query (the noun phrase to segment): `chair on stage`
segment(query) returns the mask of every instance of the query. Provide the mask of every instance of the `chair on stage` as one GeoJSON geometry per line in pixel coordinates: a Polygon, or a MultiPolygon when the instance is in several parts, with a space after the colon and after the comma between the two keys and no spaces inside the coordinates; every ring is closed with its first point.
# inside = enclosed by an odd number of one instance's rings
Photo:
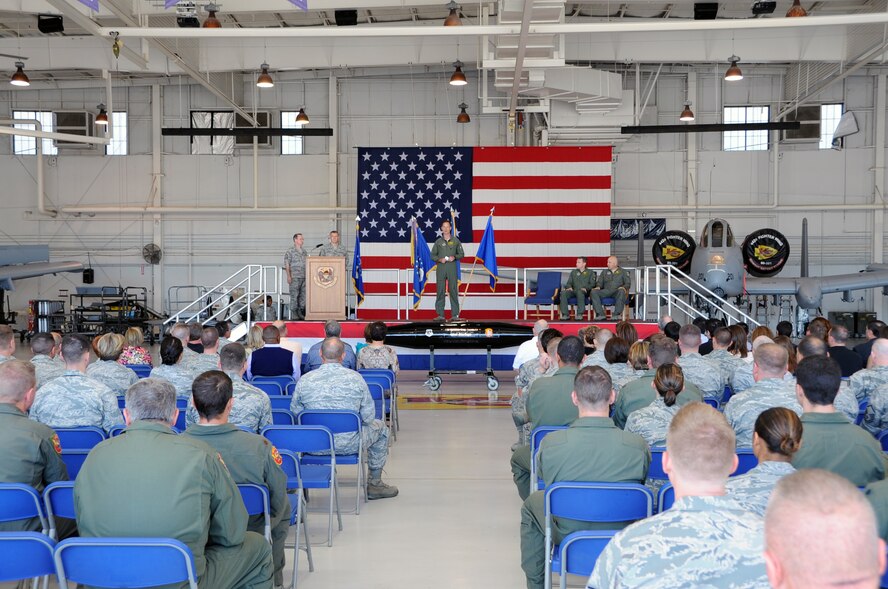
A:
{"type": "Polygon", "coordinates": [[[528,320],[528,305],[534,305],[536,309],[535,316],[539,318],[544,314],[540,311],[540,306],[549,306],[549,319],[553,320],[555,316],[555,308],[558,303],[557,299],[561,285],[562,274],[559,272],[539,272],[537,276],[537,286],[535,292],[531,292],[524,300],[524,319],[528,320]]]}
{"type": "Polygon", "coordinates": [[[623,310],[620,318],[614,318],[612,308],[615,307],[616,301],[616,297],[601,297],[601,303],[605,310],[606,316],[608,319],[629,321],[631,310],[635,303],[635,294],[627,294],[623,310]]]}

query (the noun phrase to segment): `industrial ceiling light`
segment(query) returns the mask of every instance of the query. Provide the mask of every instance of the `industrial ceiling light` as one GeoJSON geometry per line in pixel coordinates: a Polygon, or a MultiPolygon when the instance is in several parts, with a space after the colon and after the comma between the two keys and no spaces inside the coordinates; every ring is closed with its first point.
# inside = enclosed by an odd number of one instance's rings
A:
{"type": "Polygon", "coordinates": [[[219,9],[217,5],[213,3],[209,3],[205,8],[208,14],[202,26],[204,28],[222,28],[221,22],[219,20],[216,15],[216,13],[219,9]]]}
{"type": "Polygon", "coordinates": [[[449,10],[449,14],[446,18],[444,22],[444,26],[461,26],[462,24],[459,14],[458,15],[459,5],[453,0],[451,0],[446,6],[449,10]]]}
{"type": "Polygon", "coordinates": [[[786,13],[786,17],[804,17],[808,15],[807,11],[802,7],[799,0],[794,0],[792,5],[786,13]]]}
{"type": "Polygon", "coordinates": [[[296,125],[300,126],[304,126],[310,124],[310,120],[308,116],[305,112],[304,108],[300,108],[300,109],[294,121],[296,125]]]}
{"type": "Polygon", "coordinates": [[[266,62],[260,65],[261,69],[261,72],[258,77],[256,83],[257,87],[262,88],[270,88],[274,86],[274,82],[268,71],[269,66],[266,62]]]}
{"type": "Polygon", "coordinates": [[[693,112],[690,107],[690,103],[689,101],[685,103],[684,109],[680,115],[679,120],[685,122],[691,122],[695,120],[695,116],[693,112]]]}
{"type": "Polygon", "coordinates": [[[15,65],[17,69],[10,79],[10,84],[17,86],[25,87],[30,85],[30,81],[27,75],[23,72],[24,63],[21,61],[16,61],[15,65]]]}
{"type": "Polygon", "coordinates": [[[449,81],[450,85],[458,86],[462,86],[467,85],[467,80],[465,75],[462,70],[463,63],[458,60],[452,64],[455,69],[449,81]]]}
{"type": "Polygon", "coordinates": [[[468,114],[466,110],[468,106],[466,103],[460,103],[458,106],[461,110],[457,117],[456,122],[460,124],[466,124],[471,122],[470,116],[468,114]]]}
{"type": "Polygon", "coordinates": [[[738,81],[743,79],[743,75],[738,65],[740,59],[737,55],[732,55],[729,59],[730,63],[729,67],[725,73],[724,78],[725,81],[738,81]]]}
{"type": "Polygon", "coordinates": [[[99,112],[95,118],[95,125],[107,127],[109,123],[109,120],[105,105],[100,103],[97,107],[99,112]]]}

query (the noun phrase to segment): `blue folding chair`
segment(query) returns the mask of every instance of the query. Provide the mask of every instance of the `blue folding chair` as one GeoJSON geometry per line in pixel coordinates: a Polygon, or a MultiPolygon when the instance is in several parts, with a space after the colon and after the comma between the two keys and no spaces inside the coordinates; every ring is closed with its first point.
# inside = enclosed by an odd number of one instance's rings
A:
{"type": "Polygon", "coordinates": [[[123,409],[125,408],[125,396],[118,396],[118,408],[122,410],[123,409]]]}
{"type": "Polygon", "coordinates": [[[300,542],[300,529],[305,537],[305,549],[309,565],[309,571],[313,573],[314,567],[310,539],[307,524],[307,516],[303,491],[303,485],[298,457],[292,451],[280,449],[279,453],[282,459],[281,468],[287,476],[288,497],[291,507],[290,526],[296,526],[293,560],[294,569],[292,583],[292,589],[296,589],[300,542]]]}
{"type": "Polygon", "coordinates": [[[67,468],[68,476],[71,481],[75,480],[89,453],[89,450],[69,449],[62,448],[61,457],[67,468]]]}
{"type": "Polygon", "coordinates": [[[270,498],[268,490],[266,486],[250,483],[239,483],[237,485],[245,505],[248,515],[252,516],[257,515],[262,515],[264,519],[264,535],[269,544],[272,544],[271,529],[270,498]]]}
{"type": "Polygon", "coordinates": [[[383,385],[378,382],[366,382],[375,406],[375,418],[385,422],[386,402],[383,385]]]}
{"type": "Polygon", "coordinates": [[[286,395],[269,395],[269,397],[272,409],[279,409],[290,410],[291,404],[293,399],[292,396],[286,395]]]}
{"type": "Polygon", "coordinates": [[[270,396],[284,396],[284,390],[278,382],[268,381],[253,381],[249,384],[261,390],[270,396]]]}
{"type": "Polygon", "coordinates": [[[863,401],[859,402],[859,409],[858,414],[855,420],[855,424],[859,426],[863,423],[866,412],[869,405],[869,401],[866,397],[863,401]]]}
{"type": "Polygon", "coordinates": [[[568,426],[541,426],[533,429],[530,439],[530,452],[531,456],[530,471],[530,492],[532,493],[536,490],[541,490],[545,488],[545,483],[537,478],[537,466],[540,443],[545,436],[552,432],[567,429],[568,426]]]}
{"type": "MultiPolygon", "coordinates": [[[[333,434],[356,433],[358,440],[358,451],[353,454],[336,453],[335,459],[338,466],[344,464],[357,466],[356,486],[356,515],[360,514],[361,493],[366,501],[366,492],[365,461],[362,431],[363,426],[360,415],[356,411],[336,410],[304,410],[296,416],[298,425],[311,425],[327,427],[333,434]]],[[[330,464],[330,456],[323,455],[303,454],[301,464],[330,464]]]]}
{"type": "Polygon", "coordinates": [[[272,408],[272,420],[274,425],[295,425],[296,421],[295,416],[287,409],[276,409],[272,408]]]}
{"type": "Polygon", "coordinates": [[[746,473],[757,465],[758,461],[753,452],[752,448],[737,448],[736,453],[738,457],[738,466],[735,472],[731,475],[732,477],[741,475],[746,473]]]}
{"type": "Polygon", "coordinates": [[[365,378],[368,376],[385,379],[388,384],[384,387],[387,392],[389,392],[389,396],[386,400],[386,412],[389,416],[389,424],[392,430],[393,439],[397,440],[397,432],[399,429],[399,413],[397,401],[398,397],[397,377],[393,369],[371,369],[365,368],[357,371],[365,378]]]}
{"type": "Polygon", "coordinates": [[[34,488],[24,484],[16,483],[0,483],[0,523],[34,519],[35,518],[39,520],[43,534],[49,533],[49,527],[43,504],[39,494],[34,488]]]}
{"type": "Polygon", "coordinates": [[[291,382],[286,385],[285,391],[285,395],[293,395],[295,392],[295,390],[297,383],[293,382],[291,382]]]}
{"type": "Polygon", "coordinates": [[[58,436],[60,444],[63,449],[72,449],[89,450],[106,439],[106,434],[101,428],[89,426],[66,428],[55,428],[54,431],[58,436]]]}
{"type": "Polygon", "coordinates": [[[112,426],[108,433],[109,438],[115,437],[121,434],[125,431],[127,426],[123,425],[116,425],[112,426]]]}
{"type": "Polygon", "coordinates": [[[18,581],[28,579],[35,579],[51,575],[55,575],[56,571],[53,554],[56,545],[55,541],[43,534],[35,532],[0,532],[0,582],[18,581]]]}
{"type": "MultiPolygon", "coordinates": [[[[387,375],[370,373],[362,371],[359,372],[369,388],[377,407],[376,418],[382,420],[394,430],[392,408],[393,403],[392,400],[394,394],[392,381],[387,375]],[[378,387],[379,393],[374,389],[378,387]],[[388,397],[385,395],[388,391],[388,397]]],[[[392,431],[393,436],[396,440],[396,433],[392,431]]]]}
{"type": "Polygon", "coordinates": [[[188,582],[190,589],[198,589],[193,555],[187,545],[177,540],[169,538],[142,538],[121,537],[117,538],[71,538],[58,544],[54,556],[60,589],[69,589],[69,582],[98,587],[119,588],[144,588],[188,582]]]}
{"type": "Polygon", "coordinates": [[[674,504],[675,498],[675,492],[671,483],[667,483],[658,491],[658,502],[657,502],[659,513],[669,509],[674,504]]]}
{"type": "MultiPolygon", "coordinates": [[[[584,312],[584,316],[581,317],[576,315],[576,309],[574,312],[574,316],[576,320],[586,319],[591,320],[591,316],[593,309],[590,298],[586,296],[586,304],[584,312]]],[[[578,304],[578,298],[574,295],[568,297],[568,304],[569,308],[576,308],[578,304]]]]}
{"type": "MultiPolygon", "coordinates": [[[[299,470],[302,488],[307,489],[321,488],[330,490],[328,526],[328,547],[332,545],[334,503],[340,532],[343,529],[338,497],[338,480],[336,476],[336,457],[333,453],[334,447],[333,434],[327,427],[302,425],[288,426],[273,426],[264,427],[261,434],[278,448],[279,452],[289,451],[300,456],[299,470]],[[308,452],[331,452],[330,464],[306,464],[302,460],[308,452]]],[[[293,485],[292,480],[287,485],[293,485]]]]}
{"type": "Polygon", "coordinates": [[[152,365],[143,364],[135,365],[129,364],[125,364],[126,367],[134,371],[138,376],[141,379],[149,377],[150,373],[152,369],[152,365]]]}
{"type": "Polygon", "coordinates": [[[717,410],[721,411],[720,403],[719,400],[711,398],[704,398],[703,400],[704,402],[717,410]]]}
{"type": "Polygon", "coordinates": [[[656,447],[651,447],[651,461],[648,472],[647,478],[651,480],[664,480],[668,481],[668,475],[663,471],[662,464],[662,456],[666,449],[663,445],[656,447]]]}
{"type": "Polygon", "coordinates": [[[559,545],[559,553],[553,557],[553,568],[558,567],[561,589],[566,588],[566,578],[568,574],[576,575],[588,578],[593,571],[598,558],[616,532],[615,530],[590,530],[574,532],[567,535],[559,545]]]}
{"type": "MultiPolygon", "coordinates": [[[[546,562],[544,587],[551,587],[551,573],[558,573],[561,578],[561,588],[566,587],[566,575],[562,574],[561,548],[553,543],[553,519],[557,517],[592,523],[608,523],[621,524],[649,517],[653,511],[654,494],[644,485],[629,483],[559,482],[546,487],[545,496],[545,546],[546,562]]],[[[594,569],[594,561],[590,564],[594,569]]]]}
{"type": "Polygon", "coordinates": [[[174,428],[180,432],[185,430],[187,426],[186,420],[187,416],[188,398],[184,397],[176,397],[176,406],[178,410],[178,415],[175,423],[174,428]]]}
{"type": "Polygon", "coordinates": [[[524,320],[528,319],[528,306],[533,304],[536,308],[536,317],[541,316],[540,305],[548,305],[550,309],[549,318],[550,320],[554,319],[554,313],[556,302],[556,298],[561,286],[562,274],[559,272],[539,272],[537,276],[537,283],[535,292],[529,294],[524,300],[524,320]]]}
{"type": "Polygon", "coordinates": [[[48,486],[44,489],[43,498],[47,514],[49,525],[49,535],[54,539],[58,540],[58,527],[56,523],[56,518],[61,517],[75,520],[76,516],[74,500],[74,481],[59,481],[48,486]]]}
{"type": "Polygon", "coordinates": [[[295,383],[293,377],[289,375],[280,375],[278,376],[255,376],[250,380],[250,384],[259,387],[259,383],[264,383],[273,382],[278,384],[280,388],[280,392],[274,394],[283,394],[283,392],[287,390],[288,385],[295,383]]]}

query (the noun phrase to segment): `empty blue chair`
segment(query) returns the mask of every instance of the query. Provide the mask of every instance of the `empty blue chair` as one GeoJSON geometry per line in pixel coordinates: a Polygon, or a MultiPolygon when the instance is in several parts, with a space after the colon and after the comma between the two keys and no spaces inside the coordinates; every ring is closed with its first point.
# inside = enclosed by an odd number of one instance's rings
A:
{"type": "Polygon", "coordinates": [[[61,457],[67,468],[68,476],[71,481],[75,480],[89,453],[89,450],[69,449],[62,448],[61,457]]]}
{"type": "Polygon", "coordinates": [[[49,536],[57,540],[58,538],[58,527],[55,519],[59,517],[75,520],[76,516],[74,500],[74,481],[60,481],[47,486],[44,490],[43,497],[49,524],[49,536]]]}
{"type": "Polygon", "coordinates": [[[730,476],[738,476],[746,473],[758,464],[758,460],[755,456],[751,448],[737,448],[736,453],[739,460],[737,470],[730,476]]]}
{"type": "Polygon", "coordinates": [[[293,400],[291,396],[285,395],[269,395],[269,397],[272,409],[279,409],[290,410],[291,404],[293,400]]]}
{"type": "Polygon", "coordinates": [[[675,491],[670,482],[660,488],[658,495],[658,503],[659,512],[662,512],[670,508],[674,504],[675,498],[675,491]]]}
{"type": "Polygon", "coordinates": [[[283,392],[287,390],[287,386],[295,382],[291,375],[281,375],[279,376],[254,376],[250,381],[252,385],[259,387],[259,383],[263,383],[272,382],[276,383],[280,386],[281,392],[276,394],[283,394],[283,392]]]}
{"type": "Polygon", "coordinates": [[[549,320],[554,319],[554,310],[557,296],[561,286],[562,274],[559,272],[539,272],[537,276],[537,282],[536,291],[529,294],[524,300],[524,315],[523,317],[526,321],[528,317],[528,306],[533,304],[536,308],[536,315],[541,316],[540,305],[546,305],[550,307],[549,320]]]}
{"type": "Polygon", "coordinates": [[[98,587],[121,588],[143,588],[188,582],[190,589],[198,589],[193,555],[188,547],[180,541],[169,538],[143,538],[121,537],[117,538],[72,538],[57,544],[54,558],[58,575],[60,589],[69,589],[69,582],[98,587]]]}
{"type": "Polygon", "coordinates": [[[663,445],[658,447],[651,447],[651,462],[649,468],[647,478],[653,480],[668,480],[668,475],[662,470],[662,456],[666,449],[663,445]]]}
{"type": "Polygon", "coordinates": [[[89,450],[106,439],[105,432],[100,428],[89,426],[69,428],[59,428],[53,429],[58,436],[60,444],[63,449],[76,449],[89,450]]]}
{"type": "Polygon", "coordinates": [[[138,376],[141,379],[149,377],[151,371],[153,367],[150,365],[145,364],[133,365],[129,364],[125,364],[126,367],[134,371],[138,376]]]}
{"type": "MultiPolygon", "coordinates": [[[[652,513],[654,500],[653,493],[644,485],[628,483],[559,482],[551,485],[545,490],[545,546],[546,562],[544,587],[550,587],[552,572],[561,574],[560,546],[553,546],[553,518],[558,517],[592,523],[606,523],[621,524],[649,517],[652,513]]],[[[562,588],[566,582],[562,574],[562,588]]]]}
{"type": "MultiPolygon", "coordinates": [[[[340,531],[343,529],[338,497],[338,480],[336,476],[336,456],[332,454],[334,447],[333,435],[328,428],[320,426],[269,426],[263,429],[261,434],[279,449],[282,454],[285,450],[301,457],[310,452],[330,452],[331,456],[329,464],[306,464],[300,460],[299,471],[301,478],[301,488],[308,489],[321,488],[330,490],[328,533],[328,546],[332,546],[333,519],[334,505],[340,531]]],[[[297,481],[288,480],[288,487],[292,489],[300,488],[293,486],[297,481]]]]}
{"type": "MultiPolygon", "coordinates": [[[[358,453],[350,454],[336,453],[335,459],[337,464],[357,465],[356,486],[356,514],[360,515],[360,506],[362,492],[366,502],[365,469],[365,462],[362,431],[363,426],[360,415],[356,411],[334,410],[304,410],[297,415],[297,424],[321,426],[328,428],[334,434],[351,433],[356,431],[358,438],[358,453]]],[[[302,465],[313,464],[330,464],[330,456],[322,455],[304,454],[301,459],[302,465]]]]}
{"type": "Polygon", "coordinates": [[[274,425],[295,425],[296,421],[295,416],[287,409],[276,409],[272,408],[272,419],[274,425]]]}
{"type": "Polygon", "coordinates": [[[249,383],[255,387],[261,390],[270,396],[284,396],[284,390],[280,383],[269,381],[255,381],[255,380],[249,383]]]}
{"type": "Polygon", "coordinates": [[[34,488],[24,484],[16,483],[0,483],[0,523],[35,519],[39,520],[42,533],[47,534],[49,530],[48,522],[40,495],[34,488]]]}
{"type": "Polygon", "coordinates": [[[269,543],[272,544],[271,529],[270,500],[268,489],[265,486],[251,483],[239,483],[237,485],[245,505],[248,515],[262,515],[264,519],[264,536],[269,543]]]}
{"type": "Polygon", "coordinates": [[[567,574],[577,575],[588,578],[591,574],[600,555],[616,532],[615,530],[590,530],[574,532],[566,536],[560,544],[558,553],[553,556],[552,569],[560,572],[560,589],[566,589],[566,578],[567,574]]]}
{"type": "Polygon", "coordinates": [[[540,444],[545,436],[552,432],[567,429],[568,426],[541,426],[533,429],[530,438],[530,452],[531,456],[530,471],[530,492],[537,490],[542,490],[545,486],[543,481],[537,479],[537,462],[540,444]]]}
{"type": "Polygon", "coordinates": [[[55,575],[56,571],[53,554],[56,545],[55,541],[43,534],[35,532],[0,532],[0,582],[16,581],[41,577],[49,575],[55,575]]]}
{"type": "Polygon", "coordinates": [[[292,589],[296,589],[300,544],[300,530],[305,536],[305,546],[310,572],[314,571],[313,559],[309,534],[307,525],[305,505],[305,499],[298,457],[292,451],[280,449],[279,453],[282,460],[281,467],[288,479],[288,489],[297,491],[288,493],[291,509],[290,526],[296,526],[293,559],[294,569],[292,583],[292,589]]]}

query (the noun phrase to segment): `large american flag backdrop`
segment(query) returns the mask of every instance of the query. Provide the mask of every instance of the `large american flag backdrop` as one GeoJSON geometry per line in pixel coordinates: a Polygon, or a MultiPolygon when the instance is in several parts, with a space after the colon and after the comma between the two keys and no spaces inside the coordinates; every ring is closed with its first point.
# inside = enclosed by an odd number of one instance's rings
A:
{"type": "MultiPolygon", "coordinates": [[[[463,315],[469,318],[506,319],[514,317],[514,301],[507,293],[514,293],[513,269],[573,267],[577,256],[587,255],[590,266],[604,266],[610,251],[610,216],[612,161],[612,147],[405,147],[359,148],[357,200],[366,298],[357,315],[363,319],[393,319],[396,313],[397,269],[410,268],[410,219],[415,217],[429,245],[437,238],[441,222],[455,212],[457,237],[463,242],[466,256],[462,264],[465,280],[491,209],[495,208],[494,221],[500,281],[495,290],[504,296],[486,297],[472,295],[490,292],[486,279],[479,275],[477,283],[471,283],[463,315]]],[[[411,311],[411,318],[430,318],[434,313],[434,277],[432,273],[420,311],[411,311]]]]}

